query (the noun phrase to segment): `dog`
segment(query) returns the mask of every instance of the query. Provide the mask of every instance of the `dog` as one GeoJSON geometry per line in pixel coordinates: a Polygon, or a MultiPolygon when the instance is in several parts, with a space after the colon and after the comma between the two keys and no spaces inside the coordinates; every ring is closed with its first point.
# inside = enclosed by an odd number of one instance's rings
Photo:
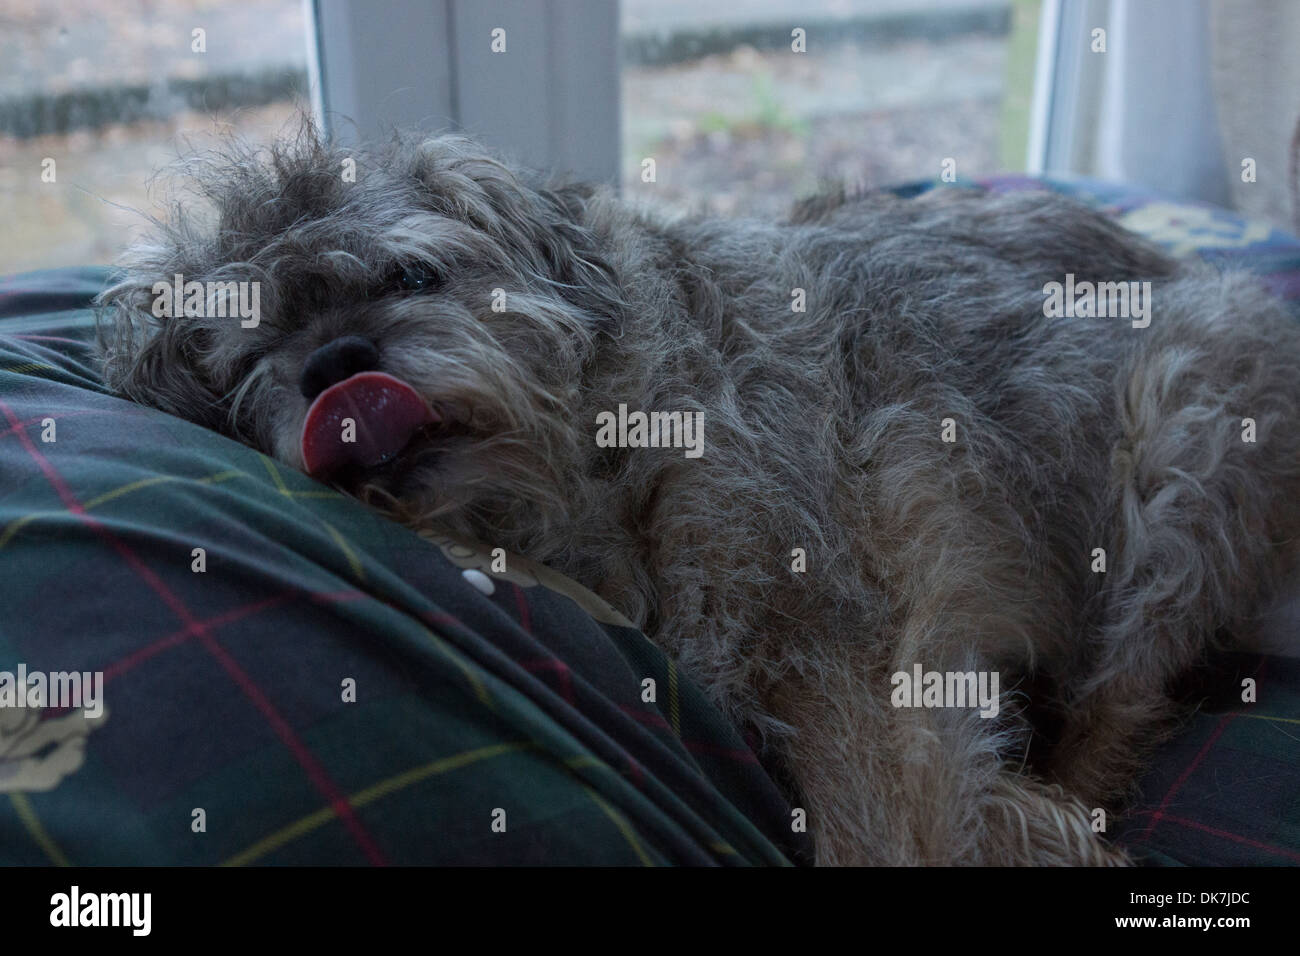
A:
{"type": "Polygon", "coordinates": [[[402,136],[373,150],[338,149],[307,128],[263,151],[235,144],[184,168],[191,195],[125,256],[123,277],[103,293],[100,347],[106,384],[126,397],[224,432],[350,493],[403,523],[470,536],[567,573],[621,611],[688,672],[732,721],[760,732],[765,763],[805,814],[819,864],[1125,864],[1094,822],[1122,810],[1144,761],[1184,714],[1171,689],[1213,650],[1243,641],[1295,572],[1300,515],[1300,329],[1254,278],[1174,259],[1101,214],[1049,191],[997,195],[953,187],[910,198],[837,190],[798,204],[784,222],[661,217],[621,201],[614,192],[513,167],[462,135],[402,136]],[[214,309],[213,284],[244,282],[260,288],[256,322],[214,309]],[[1130,287],[1132,316],[1082,306],[1085,282],[1113,306],[1130,287]],[[188,310],[166,305],[173,279],[200,283],[188,310]],[[971,707],[977,681],[993,698],[971,707]]]}

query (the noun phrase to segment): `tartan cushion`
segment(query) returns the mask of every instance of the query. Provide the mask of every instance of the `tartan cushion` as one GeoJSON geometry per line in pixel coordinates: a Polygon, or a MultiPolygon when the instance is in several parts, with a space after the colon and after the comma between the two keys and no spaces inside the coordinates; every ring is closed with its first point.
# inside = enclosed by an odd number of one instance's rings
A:
{"type": "Polygon", "coordinates": [[[100,270],[17,277],[0,286],[0,434],[0,654],[0,671],[103,671],[105,712],[97,721],[67,711],[0,707],[0,862],[11,864],[498,864],[779,864],[808,859],[807,836],[791,832],[791,811],[749,747],[668,659],[609,613],[601,624],[569,597],[532,583],[525,563],[484,596],[461,574],[474,549],[428,541],[264,456],[205,429],[105,394],[89,364],[87,303],[106,279],[100,270]],[[78,311],[40,315],[44,302],[78,311]],[[194,548],[205,548],[205,570],[196,571],[194,548]]]}

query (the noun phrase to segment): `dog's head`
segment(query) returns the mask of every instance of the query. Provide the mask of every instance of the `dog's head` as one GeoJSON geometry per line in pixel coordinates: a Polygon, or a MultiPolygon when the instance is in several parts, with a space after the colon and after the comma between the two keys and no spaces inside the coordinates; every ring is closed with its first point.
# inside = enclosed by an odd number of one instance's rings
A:
{"type": "Polygon", "coordinates": [[[572,420],[585,369],[600,334],[616,331],[623,319],[619,281],[582,217],[591,193],[577,187],[545,188],[461,136],[401,140],[373,153],[332,148],[309,130],[262,153],[237,146],[185,165],[184,177],[199,195],[174,204],[170,218],[127,254],[125,277],[101,296],[101,347],[107,384],[135,400],[215,428],[408,519],[436,518],[470,533],[484,534],[522,508],[541,520],[565,493],[566,469],[581,458],[579,424],[572,420]]]}

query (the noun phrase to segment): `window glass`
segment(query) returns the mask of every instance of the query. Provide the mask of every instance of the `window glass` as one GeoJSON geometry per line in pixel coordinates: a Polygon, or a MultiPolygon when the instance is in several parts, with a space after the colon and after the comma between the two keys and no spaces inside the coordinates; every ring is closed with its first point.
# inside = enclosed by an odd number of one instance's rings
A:
{"type": "Polygon", "coordinates": [[[142,220],[132,210],[158,215],[146,186],[153,172],[176,158],[187,142],[198,146],[231,129],[261,140],[279,130],[306,99],[306,25],[302,0],[116,0],[60,0],[56,2],[0,0],[0,207],[6,211],[0,234],[0,272],[112,262],[142,220]]]}
{"type": "Polygon", "coordinates": [[[1024,168],[1039,8],[1037,0],[991,3],[986,0],[732,0],[726,4],[679,0],[623,0],[621,11],[623,148],[622,181],[625,195],[689,210],[700,209],[726,214],[774,215],[827,182],[869,187],[940,177],[949,158],[958,178],[1024,168]]]}

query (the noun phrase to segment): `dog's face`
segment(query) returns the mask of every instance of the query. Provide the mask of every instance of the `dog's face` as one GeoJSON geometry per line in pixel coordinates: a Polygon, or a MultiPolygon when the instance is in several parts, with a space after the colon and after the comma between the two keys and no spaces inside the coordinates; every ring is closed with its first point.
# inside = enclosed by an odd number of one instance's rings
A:
{"type": "Polygon", "coordinates": [[[591,232],[579,224],[586,192],[535,188],[467,139],[452,137],[400,142],[376,154],[331,149],[307,133],[262,155],[238,150],[187,168],[208,213],[178,203],[169,222],[128,254],[126,277],[105,293],[101,342],[107,384],[134,399],[220,430],[410,520],[431,518],[480,536],[521,508],[540,518],[565,495],[566,471],[580,458],[579,424],[572,417],[596,340],[622,322],[618,282],[591,232]]]}

